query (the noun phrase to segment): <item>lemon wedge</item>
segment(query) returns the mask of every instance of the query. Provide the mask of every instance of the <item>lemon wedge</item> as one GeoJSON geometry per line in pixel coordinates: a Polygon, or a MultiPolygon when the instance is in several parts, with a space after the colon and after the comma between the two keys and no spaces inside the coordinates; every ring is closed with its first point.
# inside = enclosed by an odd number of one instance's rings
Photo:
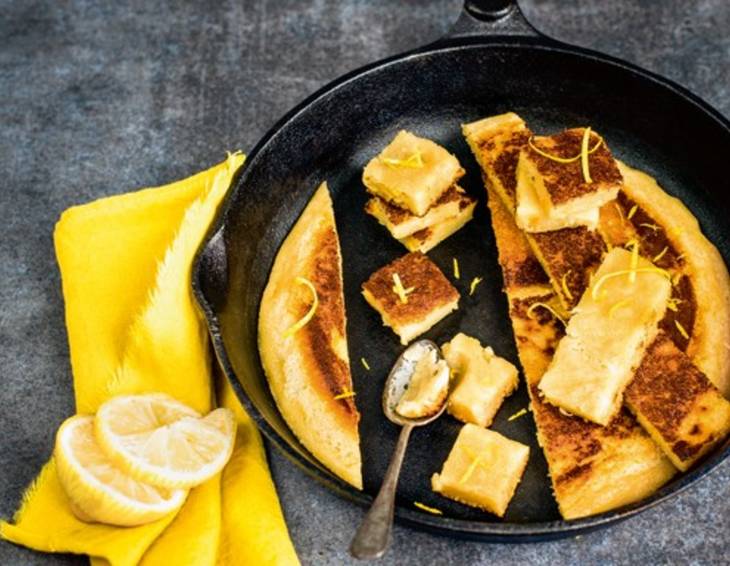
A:
{"type": "Polygon", "coordinates": [[[169,488],[187,488],[202,483],[220,471],[230,458],[233,449],[236,427],[232,412],[227,409],[217,409],[202,418],[193,410],[166,395],[153,394],[115,397],[101,406],[96,416],[95,427],[97,440],[102,448],[117,466],[136,479],[157,486],[169,488]]]}
{"type": "Polygon", "coordinates": [[[94,416],[79,415],[70,418],[63,423],[56,436],[55,457],[58,478],[68,497],[72,511],[81,520],[88,522],[100,522],[121,526],[136,526],[154,521],[178,509],[185,500],[188,491],[180,489],[173,490],[155,487],[131,478],[112,463],[96,442],[94,432],[94,416]]]}

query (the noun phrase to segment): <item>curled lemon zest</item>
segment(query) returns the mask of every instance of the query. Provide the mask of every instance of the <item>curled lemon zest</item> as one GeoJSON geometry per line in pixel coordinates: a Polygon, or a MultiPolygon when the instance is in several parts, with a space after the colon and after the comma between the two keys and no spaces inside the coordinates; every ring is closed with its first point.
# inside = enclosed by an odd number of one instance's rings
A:
{"type": "Polygon", "coordinates": [[[630,221],[635,214],[638,209],[638,204],[634,204],[629,211],[627,215],[627,217],[630,221]]]}
{"type": "Polygon", "coordinates": [[[477,286],[481,283],[483,279],[480,277],[474,277],[470,284],[470,288],[469,295],[473,295],[475,291],[477,286]]]}
{"type": "Polygon", "coordinates": [[[581,165],[584,181],[588,184],[592,183],[592,179],[590,175],[589,158],[589,145],[591,129],[590,127],[586,127],[584,131],[581,146],[581,165]]]}
{"type": "Polygon", "coordinates": [[[660,253],[655,256],[652,261],[656,263],[657,261],[661,260],[668,251],[668,246],[665,246],[660,253]]]}
{"type": "Polygon", "coordinates": [[[425,165],[420,151],[416,150],[413,154],[404,159],[390,158],[380,158],[387,165],[393,167],[416,168],[421,168],[425,165]]]}
{"type": "Polygon", "coordinates": [[[412,293],[416,288],[412,287],[405,289],[398,274],[394,272],[393,276],[394,284],[392,288],[393,292],[398,295],[400,301],[404,304],[408,303],[408,294],[412,293]]]}
{"type": "Polygon", "coordinates": [[[673,297],[668,300],[667,304],[667,308],[674,312],[678,312],[678,306],[684,302],[684,301],[678,298],[674,297],[673,297]]]}
{"type": "Polygon", "coordinates": [[[623,211],[620,205],[616,202],[613,202],[614,206],[620,218],[622,223],[624,222],[624,218],[623,211]]]}
{"type": "Polygon", "coordinates": [[[679,261],[683,259],[684,259],[684,258],[686,254],[684,253],[681,254],[676,257],[677,261],[679,261]]]}
{"type": "Polygon", "coordinates": [[[334,397],[335,400],[340,400],[342,399],[354,397],[356,394],[354,391],[347,389],[341,393],[335,396],[334,397]]]}
{"type": "Polygon", "coordinates": [[[542,302],[535,302],[528,308],[527,312],[527,316],[532,319],[535,320],[534,314],[534,310],[539,307],[545,308],[547,310],[557,319],[564,325],[566,325],[566,321],[564,319],[554,308],[547,304],[542,302]]]}
{"type": "Polygon", "coordinates": [[[458,280],[460,277],[459,263],[457,258],[453,257],[455,258],[452,258],[454,278],[458,280]]]}
{"type": "Polygon", "coordinates": [[[318,307],[319,303],[318,295],[315,287],[309,280],[303,277],[296,277],[295,282],[306,286],[311,292],[313,299],[308,312],[298,321],[287,329],[284,334],[284,337],[289,337],[298,331],[311,321],[318,307]]]}
{"type": "Polygon", "coordinates": [[[635,282],[636,278],[635,272],[638,265],[639,251],[639,243],[637,239],[633,239],[626,243],[626,247],[631,247],[631,252],[629,278],[630,282],[633,283],[635,282]]]}
{"type": "Polygon", "coordinates": [[[689,335],[686,330],[683,326],[679,321],[675,320],[674,322],[675,326],[683,337],[688,340],[690,339],[689,335]]]}
{"type": "Polygon", "coordinates": [[[625,299],[615,303],[609,310],[608,315],[609,319],[612,319],[617,311],[623,307],[629,304],[631,301],[630,299],[625,299]]]}
{"type": "Polygon", "coordinates": [[[672,275],[671,281],[672,285],[676,287],[680,282],[683,276],[682,272],[677,272],[673,277],[672,275]]]}
{"type": "Polygon", "coordinates": [[[361,357],[360,361],[364,368],[368,371],[371,369],[367,361],[364,357],[361,357]]]}
{"type": "Polygon", "coordinates": [[[620,270],[602,275],[595,283],[591,290],[591,295],[594,300],[598,301],[598,292],[605,282],[611,278],[634,273],[654,273],[658,275],[661,275],[669,279],[671,278],[670,273],[663,269],[655,267],[649,267],[647,268],[638,268],[634,270],[628,269],[620,270]]]}
{"type": "Polygon", "coordinates": [[[416,507],[422,510],[430,513],[436,515],[443,515],[443,511],[433,507],[431,507],[417,501],[414,501],[413,504],[416,507]]]}
{"type": "Polygon", "coordinates": [[[481,460],[481,456],[477,456],[477,457],[473,459],[466,471],[463,475],[459,481],[459,485],[465,483],[471,476],[475,470],[478,465],[479,465],[481,460]]]}
{"type": "Polygon", "coordinates": [[[526,414],[527,413],[527,409],[526,408],[522,408],[507,419],[508,421],[512,421],[526,414]]]}
{"type": "Polygon", "coordinates": [[[565,295],[568,299],[572,301],[574,297],[573,296],[567,284],[567,278],[572,272],[572,270],[568,270],[562,277],[561,279],[561,283],[562,289],[565,295]]]}
{"type": "Polygon", "coordinates": [[[658,225],[651,223],[640,223],[639,226],[642,227],[648,228],[655,232],[659,231],[661,229],[658,225]]]}
{"type": "MultiPolygon", "coordinates": [[[[540,155],[556,162],[566,164],[572,163],[581,159],[582,153],[570,158],[565,158],[553,155],[541,149],[534,144],[534,136],[528,139],[528,144],[531,149],[540,155]]],[[[599,136],[599,140],[593,148],[588,151],[589,155],[598,150],[605,140],[599,136]]]]}

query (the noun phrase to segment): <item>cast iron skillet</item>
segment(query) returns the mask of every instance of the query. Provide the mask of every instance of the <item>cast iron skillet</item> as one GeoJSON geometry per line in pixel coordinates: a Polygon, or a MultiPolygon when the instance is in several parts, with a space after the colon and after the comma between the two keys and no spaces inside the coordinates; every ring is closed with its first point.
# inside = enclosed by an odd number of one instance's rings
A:
{"type": "MultiPolygon", "coordinates": [[[[450,35],[431,45],[359,69],[326,86],[288,113],[254,148],[235,181],[196,259],[193,288],[207,319],[217,358],[241,401],[266,437],[316,480],[358,504],[367,505],[380,484],[398,432],[380,412],[381,388],[390,366],[403,348],[359,294],[361,284],[373,271],[406,252],[376,221],[362,212],[366,196],[360,179],[363,166],[403,127],[433,139],[455,152],[467,171],[463,186],[481,200],[473,222],[428,254],[449,275],[452,256],[459,259],[463,278],[455,283],[462,292],[461,308],[425,335],[440,344],[460,330],[476,336],[517,364],[517,359],[479,170],[461,135],[460,124],[510,110],[520,113],[536,132],[554,132],[569,126],[590,125],[603,134],[619,158],[654,175],[667,191],[680,197],[700,219],[704,232],[719,247],[727,263],[730,252],[730,205],[724,156],[730,155],[730,123],[683,87],[620,60],[552,40],[537,32],[525,19],[513,0],[468,0],[450,35]],[[270,394],[257,351],[257,311],[268,274],[279,246],[318,185],[327,180],[334,200],[343,254],[349,347],[357,404],[362,414],[361,429],[365,491],[356,491],[329,473],[300,445],[283,420],[270,394]],[[485,279],[473,297],[468,296],[469,281],[477,275],[485,279]],[[369,373],[359,362],[362,356],[370,363],[369,373]]],[[[668,498],[700,479],[730,454],[728,442],[689,473],[680,476],[648,499],[624,508],[580,520],[562,521],[550,490],[545,461],[535,439],[534,423],[529,415],[510,421],[506,418],[528,404],[524,385],[504,403],[493,428],[532,447],[529,467],[503,521],[431,493],[429,476],[440,469],[460,426],[448,416],[414,433],[401,477],[396,515],[401,521],[435,532],[494,541],[529,541],[568,536],[614,523],[668,498]],[[430,515],[413,507],[414,500],[442,509],[443,516],[430,515]]]]}

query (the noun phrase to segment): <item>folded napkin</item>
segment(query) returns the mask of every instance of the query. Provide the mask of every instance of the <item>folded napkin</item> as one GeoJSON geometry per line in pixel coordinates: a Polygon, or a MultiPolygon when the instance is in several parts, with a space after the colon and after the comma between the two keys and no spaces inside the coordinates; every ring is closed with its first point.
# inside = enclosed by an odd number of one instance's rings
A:
{"type": "Polygon", "coordinates": [[[226,379],[213,383],[207,332],[191,293],[191,264],[197,248],[233,176],[244,158],[239,152],[213,168],[172,185],[106,198],[65,211],[55,229],[55,248],[61,272],[77,413],[94,413],[107,398],[124,393],[165,392],[205,414],[217,404],[234,410],[239,427],[233,455],[223,472],[191,491],[180,512],[143,526],[125,528],[80,522],[72,513],[56,475],[53,457],[26,492],[12,522],[0,522],[0,537],[37,550],[88,554],[93,564],[131,565],[136,564],[193,565],[233,564],[280,565],[299,564],[283,518],[258,431],[242,409],[226,379]]]}

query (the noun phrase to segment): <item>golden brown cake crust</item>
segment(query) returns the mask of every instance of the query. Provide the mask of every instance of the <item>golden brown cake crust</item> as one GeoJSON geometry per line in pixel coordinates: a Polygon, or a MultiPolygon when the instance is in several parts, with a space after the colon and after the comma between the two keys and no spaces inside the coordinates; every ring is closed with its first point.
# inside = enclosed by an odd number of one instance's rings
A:
{"type": "MultiPolygon", "coordinates": [[[[557,205],[597,191],[600,187],[621,184],[622,177],[609,148],[602,142],[596,151],[589,155],[589,167],[592,183],[586,183],[580,159],[567,164],[558,162],[542,155],[528,145],[525,149],[542,177],[553,204],[557,205]]],[[[551,155],[562,158],[571,158],[580,155],[584,128],[573,128],[550,137],[534,137],[533,144],[539,149],[551,155]]],[[[589,146],[592,150],[600,139],[597,135],[592,133],[589,146]]]]}
{"type": "Polygon", "coordinates": [[[631,408],[652,430],[678,467],[686,469],[715,444],[723,438],[730,427],[730,404],[721,395],[718,390],[666,334],[660,333],[650,346],[631,383],[626,391],[625,398],[631,408]]]}
{"type": "Polygon", "coordinates": [[[343,291],[341,257],[332,204],[326,184],[317,190],[278,251],[260,304],[258,327],[259,352],[272,394],[283,417],[296,437],[326,467],[358,489],[362,485],[358,424],[359,414],[355,405],[346,338],[346,319],[343,291]],[[314,287],[319,303],[312,318],[292,335],[287,332],[309,312],[313,299],[311,290],[304,284],[297,282],[296,277],[302,277],[314,287]]]}
{"type": "Polygon", "coordinates": [[[458,300],[459,296],[458,292],[439,269],[427,256],[420,252],[411,252],[399,258],[375,272],[370,277],[362,286],[375,300],[383,311],[387,312],[390,319],[394,324],[403,325],[418,321],[435,309],[458,300]],[[395,273],[399,277],[405,289],[414,288],[407,296],[407,302],[402,302],[399,296],[393,290],[395,273]]]}

